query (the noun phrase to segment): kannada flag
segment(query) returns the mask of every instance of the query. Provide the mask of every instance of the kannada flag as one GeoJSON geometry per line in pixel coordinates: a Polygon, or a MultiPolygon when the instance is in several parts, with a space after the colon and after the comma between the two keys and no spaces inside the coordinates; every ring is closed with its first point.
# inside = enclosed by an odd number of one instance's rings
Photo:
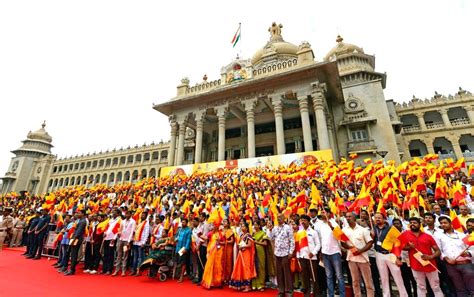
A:
{"type": "Polygon", "coordinates": [[[121,225],[121,219],[118,219],[111,231],[112,231],[113,234],[117,234],[119,232],[121,225]]]}
{"type": "Polygon", "coordinates": [[[241,37],[241,25],[239,22],[239,26],[231,42],[233,46],[234,48],[235,46],[240,39],[241,37]]]}
{"type": "Polygon", "coordinates": [[[332,231],[335,238],[340,241],[350,241],[350,239],[348,237],[342,230],[339,226],[335,226],[332,231]]]}
{"type": "Polygon", "coordinates": [[[99,223],[96,228],[96,234],[99,235],[103,234],[107,229],[109,224],[110,219],[109,218],[99,223]]]}
{"type": "Polygon", "coordinates": [[[470,246],[474,246],[474,232],[471,233],[465,237],[464,237],[462,241],[467,245],[470,246]]]}
{"type": "Polygon", "coordinates": [[[386,236],[383,242],[381,247],[385,249],[386,250],[391,251],[395,244],[398,240],[398,236],[399,237],[401,233],[400,232],[396,227],[392,226],[391,227],[386,236]]]}
{"type": "Polygon", "coordinates": [[[465,229],[465,227],[463,226],[456,213],[452,208],[450,211],[450,216],[451,222],[453,229],[454,229],[460,232],[464,233],[465,229]]]}
{"type": "Polygon", "coordinates": [[[300,252],[303,248],[307,248],[309,246],[307,233],[306,230],[302,229],[297,232],[295,238],[295,248],[296,252],[300,252]]]}

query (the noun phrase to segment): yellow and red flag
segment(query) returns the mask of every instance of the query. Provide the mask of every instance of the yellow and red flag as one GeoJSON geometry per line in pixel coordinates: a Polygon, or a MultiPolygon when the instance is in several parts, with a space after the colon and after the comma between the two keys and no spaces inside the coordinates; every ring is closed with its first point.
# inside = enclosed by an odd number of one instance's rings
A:
{"type": "Polygon", "coordinates": [[[349,237],[347,236],[339,226],[335,226],[332,231],[335,238],[339,241],[350,241],[349,237]]]}
{"type": "Polygon", "coordinates": [[[296,232],[295,239],[295,248],[296,252],[300,252],[302,249],[310,247],[309,246],[308,238],[306,230],[303,229],[296,232]]]}
{"type": "Polygon", "coordinates": [[[465,237],[464,236],[463,241],[466,245],[470,246],[474,246],[474,232],[471,233],[465,237]]]}

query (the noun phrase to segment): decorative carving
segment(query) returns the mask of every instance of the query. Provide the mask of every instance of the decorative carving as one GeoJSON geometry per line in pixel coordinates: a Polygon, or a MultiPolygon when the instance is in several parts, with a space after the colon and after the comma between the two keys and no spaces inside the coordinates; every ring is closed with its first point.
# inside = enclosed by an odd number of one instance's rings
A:
{"type": "Polygon", "coordinates": [[[270,32],[271,36],[270,40],[273,41],[283,41],[282,35],[281,34],[281,30],[283,27],[281,24],[277,25],[276,22],[273,22],[271,26],[268,30],[270,32]]]}
{"type": "Polygon", "coordinates": [[[344,109],[345,113],[351,114],[363,112],[365,111],[365,107],[362,101],[358,98],[354,96],[352,95],[354,94],[349,94],[349,95],[345,102],[344,109]]]}
{"type": "Polygon", "coordinates": [[[311,49],[311,46],[309,42],[305,41],[304,41],[299,45],[298,50],[299,51],[301,51],[305,49],[311,49]]]}
{"type": "Polygon", "coordinates": [[[188,86],[190,82],[189,78],[185,77],[182,79],[181,80],[181,84],[184,85],[188,86]]]}

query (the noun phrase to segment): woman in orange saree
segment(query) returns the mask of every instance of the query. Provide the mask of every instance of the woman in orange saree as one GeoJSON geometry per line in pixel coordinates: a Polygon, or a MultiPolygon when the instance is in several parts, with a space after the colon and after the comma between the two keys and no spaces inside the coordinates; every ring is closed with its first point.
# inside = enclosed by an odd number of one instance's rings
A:
{"type": "Polygon", "coordinates": [[[217,229],[212,224],[211,231],[208,235],[209,241],[207,248],[207,260],[205,266],[201,284],[203,288],[209,289],[212,287],[222,287],[223,283],[223,273],[224,273],[222,264],[223,260],[223,250],[224,237],[221,231],[217,229]]]}
{"type": "Polygon", "coordinates": [[[242,223],[241,230],[242,234],[240,237],[238,244],[238,254],[231,277],[230,284],[230,288],[232,288],[244,292],[248,292],[252,289],[250,288],[252,279],[256,277],[255,260],[255,249],[253,240],[251,236],[248,232],[248,226],[246,223],[242,223]]]}
{"type": "Polygon", "coordinates": [[[229,282],[233,269],[233,262],[234,240],[234,233],[230,225],[229,220],[225,219],[223,221],[223,228],[224,226],[223,233],[225,238],[224,239],[223,263],[224,273],[224,282],[227,283],[229,282]]]}

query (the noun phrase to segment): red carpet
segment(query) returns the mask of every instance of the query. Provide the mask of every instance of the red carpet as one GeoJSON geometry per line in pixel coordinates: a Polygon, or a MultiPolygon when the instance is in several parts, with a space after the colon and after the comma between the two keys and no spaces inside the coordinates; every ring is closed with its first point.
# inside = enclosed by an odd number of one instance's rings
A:
{"type": "Polygon", "coordinates": [[[189,280],[179,284],[174,280],[162,282],[144,276],[140,277],[115,277],[99,275],[91,275],[82,273],[82,265],[78,265],[78,272],[73,276],[65,276],[59,273],[51,266],[54,262],[46,259],[38,260],[29,260],[20,255],[24,249],[5,249],[0,252],[0,296],[46,296],[50,297],[79,296],[123,296],[129,294],[147,296],[154,296],[158,293],[162,296],[190,296],[194,297],[203,296],[221,296],[225,297],[232,296],[257,296],[264,297],[276,295],[277,290],[267,290],[263,292],[253,292],[245,293],[237,292],[228,288],[207,290],[192,284],[189,280]]]}

